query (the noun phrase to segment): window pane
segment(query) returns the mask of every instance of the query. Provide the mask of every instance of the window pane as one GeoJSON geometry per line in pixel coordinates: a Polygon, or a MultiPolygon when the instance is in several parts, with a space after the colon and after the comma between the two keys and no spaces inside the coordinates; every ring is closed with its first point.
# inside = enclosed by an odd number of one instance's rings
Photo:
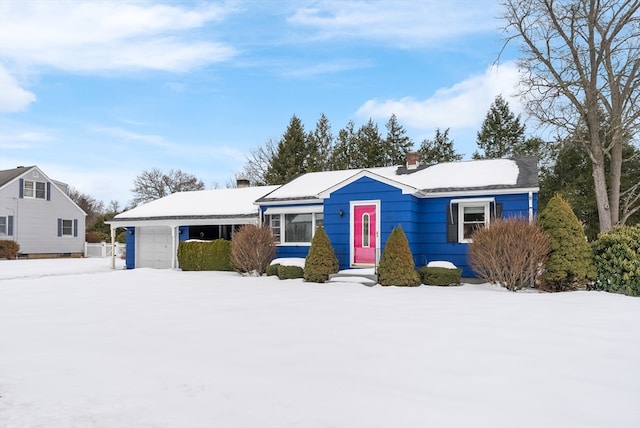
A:
{"type": "Polygon", "coordinates": [[[486,213],[484,204],[480,206],[463,206],[463,239],[467,240],[471,239],[474,232],[479,228],[484,227],[486,222],[485,213],[486,213]]]}
{"type": "Polygon", "coordinates": [[[280,216],[281,215],[278,214],[274,215],[267,215],[266,219],[268,223],[272,230],[273,236],[274,234],[274,239],[276,242],[280,242],[280,235],[281,237],[280,230],[280,216]]]}
{"type": "Polygon", "coordinates": [[[285,214],[285,242],[310,242],[312,235],[312,214],[285,214]]]}
{"type": "Polygon", "coordinates": [[[24,197],[34,197],[34,182],[32,181],[24,181],[24,197]]]}
{"type": "Polygon", "coordinates": [[[7,234],[7,226],[6,217],[0,217],[0,234],[5,235],[7,234]]]}
{"type": "Polygon", "coordinates": [[[71,220],[63,220],[62,223],[62,235],[65,236],[71,236],[73,233],[73,221],[71,220]]]}
{"type": "Polygon", "coordinates": [[[316,228],[319,226],[323,226],[323,213],[317,213],[315,214],[316,228]]]}
{"type": "Polygon", "coordinates": [[[362,246],[365,247],[369,247],[370,245],[369,238],[370,232],[369,219],[370,217],[368,213],[364,213],[362,217],[362,246]]]}
{"type": "Polygon", "coordinates": [[[46,199],[46,186],[44,182],[37,182],[35,183],[36,187],[35,197],[41,199],[46,199]]]}

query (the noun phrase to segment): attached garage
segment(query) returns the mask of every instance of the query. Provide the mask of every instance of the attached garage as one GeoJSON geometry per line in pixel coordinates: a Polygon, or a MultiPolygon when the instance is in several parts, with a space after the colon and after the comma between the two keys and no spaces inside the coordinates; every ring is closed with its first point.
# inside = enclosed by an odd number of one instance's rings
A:
{"type": "Polygon", "coordinates": [[[148,226],[137,228],[136,239],[137,256],[136,267],[143,268],[154,268],[161,269],[172,268],[173,249],[174,245],[172,237],[172,228],[164,226],[148,226]]]}
{"type": "Polygon", "coordinates": [[[127,228],[126,247],[126,269],[141,268],[171,269],[178,267],[177,252],[179,242],[188,239],[201,239],[205,240],[230,239],[234,231],[245,224],[260,224],[260,211],[254,202],[280,186],[251,187],[184,192],[178,192],[119,214],[106,223],[110,225],[113,239],[117,228],[122,227],[127,228]]]}

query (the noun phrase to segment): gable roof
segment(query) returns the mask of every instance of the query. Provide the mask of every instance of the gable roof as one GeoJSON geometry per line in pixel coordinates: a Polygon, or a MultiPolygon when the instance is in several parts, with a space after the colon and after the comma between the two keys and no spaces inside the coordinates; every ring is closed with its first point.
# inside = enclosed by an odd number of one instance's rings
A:
{"type": "Polygon", "coordinates": [[[142,205],[117,215],[107,223],[148,220],[199,219],[232,218],[253,217],[258,215],[258,208],[252,203],[257,199],[276,189],[279,186],[259,186],[255,187],[178,192],[142,205]]]}
{"type": "Polygon", "coordinates": [[[312,203],[328,197],[331,193],[363,177],[367,176],[400,189],[405,193],[410,193],[420,197],[436,197],[448,193],[456,193],[489,190],[526,189],[538,189],[537,160],[534,156],[516,159],[492,159],[442,163],[429,166],[421,166],[414,170],[408,170],[402,166],[319,172],[305,174],[280,187],[271,193],[257,200],[257,204],[272,204],[293,201],[312,203]]]}
{"type": "Polygon", "coordinates": [[[0,170],[0,188],[11,182],[15,179],[19,177],[20,175],[24,174],[34,168],[36,166],[31,166],[25,167],[21,166],[13,169],[4,170],[0,170]]]}

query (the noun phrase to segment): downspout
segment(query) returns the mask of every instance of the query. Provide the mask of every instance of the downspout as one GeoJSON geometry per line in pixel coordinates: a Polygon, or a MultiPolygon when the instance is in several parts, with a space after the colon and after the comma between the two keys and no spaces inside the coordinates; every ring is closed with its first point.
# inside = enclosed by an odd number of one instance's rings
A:
{"type": "Polygon", "coordinates": [[[176,238],[178,234],[179,230],[179,226],[175,226],[173,227],[172,228],[172,246],[173,250],[172,255],[172,269],[176,269],[177,265],[177,246],[176,242],[177,240],[176,238]]]}
{"type": "Polygon", "coordinates": [[[532,223],[533,221],[534,216],[533,215],[533,192],[531,191],[529,191],[528,195],[528,199],[529,219],[529,223],[532,223]]]}

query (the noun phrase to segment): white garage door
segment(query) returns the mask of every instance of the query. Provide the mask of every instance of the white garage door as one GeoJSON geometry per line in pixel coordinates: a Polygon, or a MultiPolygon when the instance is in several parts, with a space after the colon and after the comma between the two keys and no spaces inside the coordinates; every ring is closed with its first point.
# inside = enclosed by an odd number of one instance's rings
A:
{"type": "Polygon", "coordinates": [[[172,267],[172,240],[171,235],[172,229],[168,227],[140,227],[137,231],[136,267],[143,268],[153,268],[164,269],[172,267]]]}

